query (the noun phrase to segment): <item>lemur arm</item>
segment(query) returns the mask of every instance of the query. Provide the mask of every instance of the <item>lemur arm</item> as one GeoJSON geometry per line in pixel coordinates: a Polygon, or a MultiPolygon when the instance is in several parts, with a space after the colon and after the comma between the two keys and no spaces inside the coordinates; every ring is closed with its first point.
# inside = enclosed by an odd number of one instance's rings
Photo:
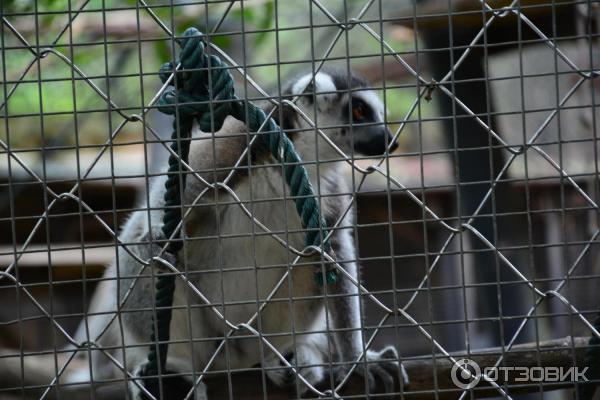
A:
{"type": "MultiPolygon", "coordinates": [[[[394,346],[387,346],[379,351],[365,348],[365,342],[363,336],[360,291],[356,284],[343,274],[339,274],[337,283],[327,288],[333,296],[328,301],[328,309],[330,317],[330,324],[335,330],[334,339],[337,352],[336,362],[341,363],[334,373],[338,381],[344,378],[363,352],[364,356],[358,364],[356,373],[367,377],[370,388],[375,389],[378,381],[382,383],[386,393],[390,393],[398,388],[398,382],[403,382],[406,386],[409,381],[406,372],[400,363],[398,354],[394,346]]],[[[355,248],[350,228],[335,231],[331,243],[339,264],[353,277],[358,280],[359,269],[356,260],[355,248]]]]}
{"type": "MultiPolygon", "coordinates": [[[[328,292],[333,295],[328,301],[328,309],[331,320],[330,324],[336,330],[334,335],[338,361],[346,363],[353,363],[363,351],[363,344],[361,316],[361,305],[358,288],[345,274],[339,273],[337,283],[328,286],[328,292]]],[[[338,262],[353,278],[358,279],[359,270],[355,261],[356,255],[354,244],[350,229],[336,230],[331,239],[331,243],[338,262]]],[[[341,366],[344,370],[350,368],[351,364],[341,366]]]]}
{"type": "MultiPolygon", "coordinates": [[[[224,181],[241,157],[240,167],[246,167],[248,163],[244,150],[248,148],[249,138],[247,134],[247,128],[245,124],[229,116],[225,121],[221,130],[213,134],[200,131],[195,123],[193,131],[189,155],[189,165],[198,176],[188,176],[185,194],[185,205],[191,204],[199,194],[207,189],[207,183],[212,184],[224,181]]],[[[214,202],[214,196],[207,193],[203,196],[207,199],[200,202],[214,202]]]]}

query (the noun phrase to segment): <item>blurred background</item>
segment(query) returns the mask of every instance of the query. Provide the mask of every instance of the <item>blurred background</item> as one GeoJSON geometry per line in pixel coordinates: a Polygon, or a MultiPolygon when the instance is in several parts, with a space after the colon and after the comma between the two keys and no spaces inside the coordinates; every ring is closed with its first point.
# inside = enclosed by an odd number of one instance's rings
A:
{"type": "MultiPolygon", "coordinates": [[[[375,173],[358,189],[361,176],[348,168],[347,179],[358,191],[356,239],[359,245],[364,285],[387,304],[404,307],[448,351],[506,345],[537,300],[526,281],[546,291],[565,281],[561,293],[589,320],[593,320],[599,306],[600,263],[597,243],[598,211],[589,201],[598,202],[598,78],[577,85],[583,74],[600,66],[598,27],[600,12],[597,2],[522,0],[518,13],[492,14],[479,1],[322,0],[318,2],[279,0],[193,2],[127,1],[57,1],[6,0],[2,1],[2,86],[0,174],[0,268],[7,268],[25,243],[31,242],[15,269],[19,280],[67,329],[74,329],[103,270],[115,255],[114,240],[96,219],[117,231],[147,189],[148,177],[166,170],[166,151],[156,140],[170,136],[171,118],[151,109],[140,122],[129,116],[140,115],[161,87],[157,72],[161,64],[173,58],[172,40],[147,11],[148,7],[171,30],[179,34],[192,25],[207,33],[220,26],[211,39],[269,93],[276,95],[286,81],[324,60],[327,67],[349,68],[368,78],[384,100],[390,129],[399,132],[399,149],[382,164],[402,187],[375,173]],[[385,40],[388,49],[361,27],[345,30],[330,52],[328,48],[340,30],[318,4],[339,21],[348,21],[369,6],[360,20],[385,40]],[[449,226],[458,227],[479,209],[471,224],[487,241],[468,231],[454,235],[414,201],[411,192],[449,226]],[[79,208],[75,202],[61,201],[45,212],[52,200],[45,189],[62,193],[77,185],[75,192],[93,211],[79,208]],[[426,97],[415,103],[424,86],[397,58],[426,80],[439,82],[452,70],[444,85],[451,97],[434,84],[426,97]],[[529,147],[531,138],[558,166],[558,170],[535,151],[526,151],[504,168],[513,154],[529,147]],[[527,281],[508,268],[505,260],[514,265],[527,281]],[[470,55],[456,64],[468,46],[470,55]],[[476,121],[475,114],[494,132],[476,121]]],[[[5,280],[0,283],[0,345],[36,350],[60,347],[64,343],[32,303],[5,280]]],[[[579,318],[556,299],[541,303],[516,339],[516,343],[590,334],[579,318]]],[[[404,356],[432,354],[433,345],[408,322],[400,318],[387,322],[376,343],[396,343],[404,356]]],[[[261,97],[240,75],[235,74],[238,96],[261,97]]],[[[384,314],[365,300],[365,317],[371,328],[384,314]]],[[[494,9],[509,5],[506,1],[489,1],[494,9]]],[[[363,159],[360,163],[364,168],[376,161],[363,159]]]]}

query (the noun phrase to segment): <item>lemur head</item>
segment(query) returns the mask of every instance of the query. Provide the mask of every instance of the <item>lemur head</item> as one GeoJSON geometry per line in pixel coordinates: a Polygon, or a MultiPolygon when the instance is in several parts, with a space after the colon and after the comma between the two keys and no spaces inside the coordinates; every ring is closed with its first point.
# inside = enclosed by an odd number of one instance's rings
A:
{"type": "MultiPolygon", "coordinates": [[[[359,155],[370,156],[383,155],[388,147],[391,152],[397,147],[397,143],[390,145],[393,141],[393,137],[384,123],[383,116],[384,111],[382,103],[367,81],[357,76],[340,71],[318,72],[313,81],[310,73],[300,77],[292,82],[283,94],[287,100],[296,95],[302,95],[296,104],[338,147],[348,155],[353,152],[359,155]]],[[[297,134],[291,133],[296,141],[303,136],[314,135],[314,128],[292,109],[288,107],[284,109],[281,125],[283,129],[289,132],[298,132],[297,134]]],[[[332,148],[323,142],[319,147],[320,157],[326,151],[321,148],[332,148]]]]}

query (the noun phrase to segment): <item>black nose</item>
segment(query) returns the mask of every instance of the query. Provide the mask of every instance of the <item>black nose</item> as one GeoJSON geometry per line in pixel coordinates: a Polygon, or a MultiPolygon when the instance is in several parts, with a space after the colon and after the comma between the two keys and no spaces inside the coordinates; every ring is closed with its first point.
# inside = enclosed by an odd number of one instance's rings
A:
{"type": "Polygon", "coordinates": [[[398,146],[397,141],[392,144],[393,137],[387,128],[383,126],[376,126],[355,132],[355,139],[354,148],[356,152],[366,156],[376,156],[383,155],[386,151],[388,147],[390,152],[394,151],[398,146]]]}

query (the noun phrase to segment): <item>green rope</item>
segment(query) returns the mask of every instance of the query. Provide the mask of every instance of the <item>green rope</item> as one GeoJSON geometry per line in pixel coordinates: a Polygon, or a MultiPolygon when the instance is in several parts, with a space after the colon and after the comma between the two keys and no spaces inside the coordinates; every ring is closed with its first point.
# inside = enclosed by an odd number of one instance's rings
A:
{"type": "MultiPolygon", "coordinates": [[[[170,338],[170,323],[172,315],[172,304],[175,285],[175,275],[159,274],[156,280],[155,289],[156,321],[156,329],[153,321],[152,325],[150,342],[154,343],[150,347],[147,361],[139,375],[150,378],[145,378],[145,387],[156,398],[160,398],[159,372],[165,373],[168,348],[168,342],[170,338]],[[161,369],[158,368],[159,360],[161,369]]],[[[185,186],[186,174],[179,174],[179,158],[187,164],[189,151],[190,141],[185,139],[190,138],[193,119],[182,114],[179,119],[179,131],[177,127],[177,120],[173,124],[173,128],[171,148],[178,157],[171,154],[169,160],[168,178],[165,184],[165,193],[164,197],[166,209],[163,218],[162,232],[167,239],[171,237],[182,218],[181,209],[181,185],[185,186]]],[[[169,241],[166,251],[175,255],[182,247],[182,240],[169,241]]]]}
{"type": "MultiPolygon", "coordinates": [[[[187,163],[192,126],[195,118],[203,132],[216,132],[220,130],[227,116],[231,115],[246,124],[251,132],[257,132],[261,126],[266,124],[260,136],[275,159],[283,164],[283,173],[303,226],[307,231],[305,238],[305,246],[319,246],[321,242],[321,231],[326,236],[325,224],[320,214],[319,206],[305,168],[291,141],[272,118],[267,118],[263,110],[235,96],[233,79],[226,65],[217,56],[205,54],[206,45],[202,39],[202,35],[196,28],[190,28],[185,31],[183,39],[178,42],[182,50],[180,54],[180,68],[175,79],[177,87],[166,90],[157,102],[160,111],[167,114],[176,115],[172,137],[172,151],[187,163]]],[[[165,373],[175,279],[173,274],[159,274],[156,283],[156,327],[152,324],[151,344],[146,364],[140,374],[144,379],[147,390],[158,398],[160,394],[158,372],[165,373]]],[[[185,185],[186,174],[180,174],[180,158],[170,155],[168,177],[165,185],[165,211],[162,230],[166,238],[170,238],[181,221],[181,192],[185,185]]],[[[321,285],[325,282],[332,285],[337,279],[337,269],[322,271],[318,269],[314,279],[321,285]]],[[[165,63],[160,70],[160,77],[164,84],[175,69],[175,63],[165,63]]],[[[182,247],[182,240],[170,241],[167,251],[175,255],[182,247]]],[[[330,251],[330,243],[326,241],[321,245],[324,251],[330,251]]]]}

